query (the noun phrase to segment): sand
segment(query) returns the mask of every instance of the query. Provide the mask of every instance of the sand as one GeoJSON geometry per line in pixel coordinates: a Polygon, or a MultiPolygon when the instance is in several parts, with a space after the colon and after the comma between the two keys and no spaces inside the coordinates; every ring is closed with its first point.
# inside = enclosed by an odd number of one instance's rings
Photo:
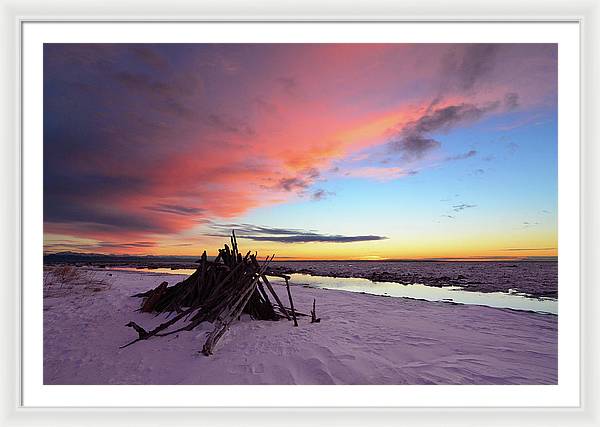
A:
{"type": "MultiPolygon", "coordinates": [[[[320,323],[310,324],[310,318],[301,317],[297,328],[288,321],[255,321],[244,315],[239,322],[235,322],[218,345],[214,356],[206,357],[199,352],[211,327],[208,323],[194,330],[163,338],[154,338],[123,349],[118,348],[136,337],[135,332],[124,325],[131,320],[148,328],[164,321],[164,317],[135,312],[141,301],[129,295],[154,287],[163,280],[173,284],[184,277],[175,275],[118,271],[92,271],[94,279],[111,285],[53,283],[46,287],[44,295],[44,384],[557,384],[557,316],[505,309],[388,297],[294,286],[292,290],[296,308],[308,313],[315,297],[320,323]]],[[[276,289],[283,298],[284,288],[276,285],[276,289]]]]}

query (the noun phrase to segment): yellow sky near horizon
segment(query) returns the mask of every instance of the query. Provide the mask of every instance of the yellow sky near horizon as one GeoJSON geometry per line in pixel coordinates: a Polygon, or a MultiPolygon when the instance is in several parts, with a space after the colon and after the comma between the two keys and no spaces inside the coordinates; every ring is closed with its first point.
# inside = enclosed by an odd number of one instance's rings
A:
{"type": "MultiPolygon", "coordinates": [[[[495,259],[499,257],[509,259],[531,257],[554,257],[558,256],[557,237],[555,233],[540,231],[533,231],[526,234],[518,233],[510,234],[494,232],[476,236],[470,235],[460,239],[440,236],[436,239],[421,239],[417,236],[413,236],[409,239],[391,239],[346,243],[311,242],[301,243],[290,243],[255,241],[239,237],[238,242],[241,253],[250,250],[258,252],[259,256],[275,255],[280,259],[375,260],[398,259],[495,259]]],[[[73,243],[59,235],[46,235],[44,241],[45,252],[58,252],[72,250],[84,253],[118,253],[136,255],[160,255],[199,256],[205,249],[209,255],[216,255],[218,249],[230,241],[225,237],[192,238],[186,243],[164,241],[160,246],[150,247],[132,247],[125,251],[111,251],[110,245],[100,250],[95,241],[83,239],[73,243]],[[71,245],[75,245],[79,249],[75,250],[71,245]],[[70,243],[61,246],[61,242],[70,243]]]]}

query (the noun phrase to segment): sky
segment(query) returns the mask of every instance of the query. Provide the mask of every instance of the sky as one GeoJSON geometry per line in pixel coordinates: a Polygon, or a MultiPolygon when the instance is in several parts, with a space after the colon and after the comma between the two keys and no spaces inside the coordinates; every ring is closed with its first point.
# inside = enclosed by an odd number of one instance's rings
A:
{"type": "Polygon", "coordinates": [[[44,252],[176,255],[216,254],[234,228],[241,248],[284,259],[408,259],[455,258],[484,259],[557,256],[557,44],[78,44],[44,44],[44,252]]]}

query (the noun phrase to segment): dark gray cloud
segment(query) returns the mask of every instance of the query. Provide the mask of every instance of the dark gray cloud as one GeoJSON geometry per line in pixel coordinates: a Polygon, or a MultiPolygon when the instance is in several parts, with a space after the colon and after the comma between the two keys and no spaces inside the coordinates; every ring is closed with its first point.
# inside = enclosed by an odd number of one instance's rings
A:
{"type": "Polygon", "coordinates": [[[450,156],[446,157],[445,161],[450,161],[461,160],[476,156],[478,151],[474,150],[470,150],[470,151],[458,155],[450,156]]]}
{"type": "Polygon", "coordinates": [[[282,189],[289,192],[291,191],[304,189],[311,184],[307,181],[299,177],[293,177],[291,178],[283,178],[279,181],[278,186],[282,189]]]}
{"type": "Polygon", "coordinates": [[[395,151],[402,152],[405,160],[413,160],[422,158],[428,152],[440,147],[441,143],[431,138],[428,138],[418,134],[409,134],[391,142],[391,148],[395,151]]]}
{"type": "MultiPolygon", "coordinates": [[[[59,197],[64,197],[61,202],[77,198],[85,199],[88,203],[95,200],[99,197],[115,194],[126,196],[131,196],[148,190],[151,184],[141,178],[125,176],[111,176],[96,174],[83,174],[75,175],[59,173],[58,171],[46,171],[44,183],[44,194],[50,198],[59,197]]],[[[52,204],[45,198],[44,210],[50,212],[55,208],[58,203],[52,204]]],[[[48,153],[45,157],[45,163],[49,161],[53,157],[53,153],[48,153]]]]}
{"type": "Polygon", "coordinates": [[[146,207],[146,209],[155,211],[159,212],[175,214],[180,215],[195,215],[200,214],[204,212],[204,210],[200,208],[184,206],[180,205],[172,204],[156,204],[158,205],[146,207]]]}
{"type": "Polygon", "coordinates": [[[191,91],[182,81],[167,82],[163,81],[156,77],[153,78],[146,74],[127,71],[118,71],[113,74],[113,79],[121,85],[129,95],[135,98],[143,98],[146,105],[158,111],[167,113],[180,118],[190,119],[196,116],[194,111],[179,101],[181,99],[190,95],[191,91]]]}
{"type": "MultiPolygon", "coordinates": [[[[404,126],[397,136],[390,141],[389,146],[391,151],[402,153],[403,159],[407,161],[419,159],[423,157],[429,152],[440,147],[442,143],[426,135],[433,133],[447,132],[459,125],[470,123],[478,120],[486,114],[495,110],[499,107],[500,102],[496,101],[482,106],[478,106],[464,103],[435,109],[427,112],[417,120],[411,122],[404,126]]],[[[469,156],[477,154],[475,152],[469,156]]]]}
{"type": "Polygon", "coordinates": [[[424,134],[435,132],[447,132],[459,124],[471,123],[479,119],[485,114],[498,108],[500,102],[496,101],[482,106],[477,106],[473,104],[461,103],[463,104],[453,105],[436,109],[432,112],[424,115],[417,120],[408,124],[405,130],[411,133],[424,134]]]}
{"type": "Polygon", "coordinates": [[[448,53],[443,58],[440,65],[439,75],[442,76],[438,95],[433,101],[431,106],[435,106],[447,93],[452,92],[459,91],[463,93],[471,93],[475,91],[478,86],[490,80],[491,74],[494,70],[497,64],[497,55],[500,48],[497,44],[486,44],[478,43],[472,44],[456,45],[448,49],[448,53]]]}
{"type": "Polygon", "coordinates": [[[156,94],[168,95],[172,95],[173,86],[153,79],[145,74],[125,71],[121,71],[114,74],[114,79],[127,89],[134,91],[144,92],[148,92],[156,94]]]}
{"type": "MultiPolygon", "coordinates": [[[[460,125],[472,123],[480,119],[486,114],[498,109],[502,106],[507,110],[512,110],[518,106],[519,98],[518,94],[513,92],[507,93],[503,100],[481,105],[477,105],[465,103],[440,108],[436,108],[444,98],[447,93],[457,89],[461,91],[469,92],[493,70],[499,46],[494,44],[468,44],[455,49],[444,60],[442,66],[442,75],[450,76],[443,82],[438,94],[431,102],[424,115],[403,127],[399,133],[392,139],[389,145],[391,151],[402,153],[403,161],[411,161],[423,158],[427,153],[440,147],[441,143],[430,135],[437,133],[445,133],[460,125]]],[[[454,159],[450,158],[447,160],[458,160],[463,157],[454,159]]]]}
{"type": "Polygon", "coordinates": [[[154,107],[156,110],[170,114],[179,118],[188,119],[192,119],[196,117],[194,111],[183,104],[172,99],[167,99],[159,103],[155,103],[154,107]]]}
{"type": "Polygon", "coordinates": [[[475,44],[467,45],[457,69],[458,83],[460,89],[467,90],[471,89],[494,68],[495,59],[500,46],[494,44],[488,44],[479,43],[475,44]]]}
{"type": "Polygon", "coordinates": [[[278,189],[290,192],[293,191],[300,191],[305,189],[312,185],[316,179],[320,176],[320,172],[315,168],[309,168],[304,170],[303,170],[297,175],[293,177],[284,178],[280,179],[275,187],[278,189]]]}
{"type": "Polygon", "coordinates": [[[144,72],[139,72],[139,66],[129,68],[129,70],[124,70],[122,64],[118,65],[109,63],[105,65],[106,71],[100,76],[106,89],[118,90],[118,95],[113,94],[113,100],[107,100],[110,104],[118,98],[126,104],[135,104],[138,110],[142,111],[141,105],[147,113],[146,107],[181,118],[191,119],[196,117],[196,110],[190,107],[190,97],[201,92],[203,87],[203,80],[197,72],[173,70],[169,69],[167,60],[158,50],[155,45],[153,49],[143,45],[132,45],[127,49],[129,60],[136,60],[143,63],[144,72]]]}
{"type": "Polygon", "coordinates": [[[57,224],[78,225],[78,228],[86,231],[107,232],[120,232],[118,231],[131,232],[166,233],[171,229],[159,221],[142,214],[129,212],[119,209],[104,208],[101,206],[60,205],[47,212],[44,212],[45,221],[57,224]]]}
{"type": "Polygon", "coordinates": [[[312,193],[311,198],[311,199],[315,201],[319,201],[327,198],[336,194],[333,192],[329,192],[325,190],[321,189],[317,189],[316,191],[312,193]]]}
{"type": "Polygon", "coordinates": [[[381,240],[387,239],[387,237],[377,236],[373,235],[355,236],[329,235],[319,235],[315,234],[313,235],[303,235],[281,236],[278,237],[274,236],[243,236],[244,238],[256,241],[268,241],[286,243],[308,243],[312,242],[331,243],[344,243],[359,242],[381,240]]]}
{"type": "Polygon", "coordinates": [[[100,251],[113,250],[142,249],[155,247],[157,246],[156,242],[150,241],[121,242],[105,241],[101,241],[91,244],[74,243],[69,241],[57,241],[44,245],[44,250],[54,252],[59,251],[70,250],[100,251]]]}
{"type": "Polygon", "coordinates": [[[44,183],[44,221],[49,223],[62,224],[70,224],[77,223],[80,228],[90,231],[130,231],[160,233],[169,230],[162,222],[143,212],[132,212],[111,203],[112,198],[127,198],[146,191],[151,184],[142,180],[130,177],[90,175],[62,175],[54,173],[46,172],[44,183]]]}
{"type": "Polygon", "coordinates": [[[233,229],[237,236],[242,239],[247,239],[255,241],[264,241],[286,243],[309,243],[313,242],[330,243],[347,243],[367,241],[385,240],[388,237],[373,235],[364,235],[352,236],[323,234],[312,230],[292,229],[258,226],[250,224],[236,224],[232,223],[226,224],[220,224],[212,223],[210,227],[215,233],[210,235],[221,237],[228,237],[233,229]]]}
{"type": "Polygon", "coordinates": [[[251,136],[255,135],[254,129],[249,125],[243,121],[217,114],[209,114],[206,120],[207,124],[214,129],[218,130],[222,132],[238,134],[242,135],[251,136]]]}
{"type": "Polygon", "coordinates": [[[519,106],[519,97],[518,93],[510,92],[505,94],[504,101],[504,105],[507,110],[513,110],[519,106]]]}
{"type": "Polygon", "coordinates": [[[136,45],[129,48],[129,49],[134,55],[134,57],[144,64],[149,66],[159,71],[163,71],[167,68],[169,64],[167,59],[156,50],[143,45],[136,45]]]}
{"type": "Polygon", "coordinates": [[[292,229],[261,226],[245,223],[216,223],[209,221],[211,229],[224,233],[225,236],[230,236],[232,228],[236,230],[236,235],[249,234],[269,234],[282,235],[291,234],[312,233],[316,232],[314,230],[292,229]]]}
{"type": "Polygon", "coordinates": [[[156,242],[148,241],[141,241],[137,242],[126,243],[112,242],[99,242],[95,244],[99,248],[145,248],[152,247],[156,246],[156,242]]]}
{"type": "Polygon", "coordinates": [[[462,203],[464,204],[453,205],[452,208],[455,212],[459,212],[466,209],[478,207],[474,204],[466,204],[462,203]]]}
{"type": "Polygon", "coordinates": [[[279,84],[283,90],[287,93],[291,95],[295,94],[295,93],[297,86],[297,82],[295,78],[291,77],[280,77],[275,80],[277,84],[279,84]]]}
{"type": "Polygon", "coordinates": [[[262,97],[257,97],[253,99],[253,104],[257,106],[258,108],[264,112],[271,114],[276,113],[278,110],[277,106],[271,102],[266,100],[262,97]]]}

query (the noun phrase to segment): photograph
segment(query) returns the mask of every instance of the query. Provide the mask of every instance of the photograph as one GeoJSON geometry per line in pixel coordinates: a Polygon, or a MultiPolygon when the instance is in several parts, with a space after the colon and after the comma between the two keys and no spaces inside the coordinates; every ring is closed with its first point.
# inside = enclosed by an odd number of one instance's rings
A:
{"type": "Polygon", "coordinates": [[[43,43],[43,232],[35,250],[43,252],[43,276],[36,279],[43,305],[43,385],[558,385],[558,162],[558,43],[140,43],[43,43]]]}

